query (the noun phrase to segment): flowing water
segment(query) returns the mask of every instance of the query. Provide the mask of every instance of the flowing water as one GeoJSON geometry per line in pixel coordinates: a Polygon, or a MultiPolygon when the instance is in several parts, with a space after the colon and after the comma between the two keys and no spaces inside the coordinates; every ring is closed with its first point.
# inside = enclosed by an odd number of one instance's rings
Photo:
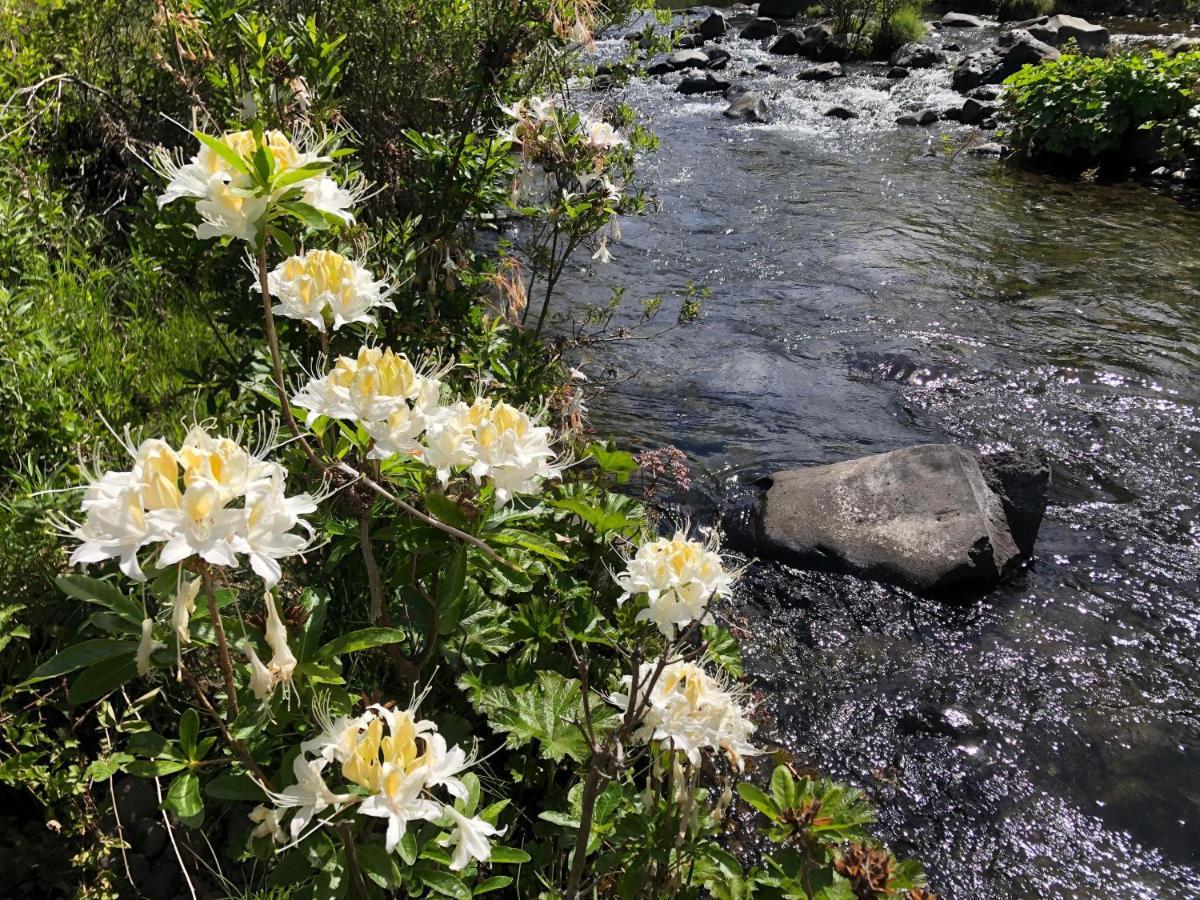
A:
{"type": "Polygon", "coordinates": [[[592,422],[634,447],[676,444],[704,469],[715,494],[780,467],[819,464],[929,441],[1035,449],[1053,464],[1051,502],[1030,570],[989,595],[948,604],[847,577],[760,566],[745,580],[737,613],[749,631],[748,664],[764,694],[765,736],[791,749],[799,762],[863,786],[880,808],[880,836],[924,863],[938,892],[948,897],[1200,897],[1200,586],[1200,464],[1200,215],[1194,203],[1140,186],[1065,182],[944,150],[943,133],[961,144],[971,131],[947,122],[930,130],[896,127],[892,120],[909,104],[948,106],[955,100],[945,68],[888,83],[876,67],[823,86],[794,80],[797,60],[770,58],[749,42],[729,40],[734,56],[727,78],[769,59],[780,73],[739,78],[774,97],[775,123],[745,126],[722,119],[722,100],[676,96],[672,81],[636,80],[621,92],[663,141],[642,168],[663,203],[660,214],[626,222],[612,263],[595,276],[578,274],[566,290],[579,301],[602,301],[614,279],[636,297],[680,294],[691,281],[712,289],[700,322],[656,339],[608,346],[583,363],[612,364],[625,380],[593,400],[592,422]],[[862,118],[842,123],[822,116],[834,104],[856,109],[862,118]]]}

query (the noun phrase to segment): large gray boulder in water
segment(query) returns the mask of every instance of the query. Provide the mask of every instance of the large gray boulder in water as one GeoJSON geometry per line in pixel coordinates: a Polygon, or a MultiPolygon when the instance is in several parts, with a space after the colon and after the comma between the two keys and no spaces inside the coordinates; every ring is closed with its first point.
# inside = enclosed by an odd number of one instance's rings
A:
{"type": "Polygon", "coordinates": [[[1014,571],[1032,551],[1044,509],[1050,470],[1044,465],[1010,453],[984,458],[959,446],[930,444],[828,465],[779,472],[769,479],[769,487],[749,515],[748,527],[736,528],[734,536],[751,542],[751,552],[805,566],[842,571],[934,592],[957,586],[991,586],[1014,571]]]}
{"type": "Polygon", "coordinates": [[[1046,61],[1059,59],[1060,54],[1058,50],[1033,37],[1028,31],[1022,29],[1008,32],[1001,35],[995,47],[966,56],[956,68],[952,76],[952,85],[954,89],[964,93],[984,84],[999,84],[1026,65],[1038,65],[1046,61]]]}
{"type": "Polygon", "coordinates": [[[1060,47],[1069,41],[1073,41],[1078,45],[1081,52],[1088,56],[1103,56],[1108,50],[1108,29],[1101,25],[1094,25],[1086,19],[1082,19],[1077,16],[1059,16],[1049,16],[1044,23],[1030,26],[1027,31],[1040,41],[1053,47],[1060,47]]]}
{"type": "Polygon", "coordinates": [[[767,122],[770,117],[770,109],[765,98],[761,93],[753,91],[745,91],[731,97],[727,92],[727,98],[731,100],[729,107],[723,112],[723,116],[727,118],[753,122],[767,122]]]}

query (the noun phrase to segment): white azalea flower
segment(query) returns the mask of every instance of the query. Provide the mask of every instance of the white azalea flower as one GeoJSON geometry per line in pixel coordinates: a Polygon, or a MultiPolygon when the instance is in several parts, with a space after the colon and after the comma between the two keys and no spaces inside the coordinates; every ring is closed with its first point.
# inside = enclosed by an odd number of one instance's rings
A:
{"type": "Polygon", "coordinates": [[[592,257],[593,260],[605,264],[611,263],[613,258],[608,249],[608,243],[607,236],[602,236],[599,242],[598,248],[592,257]]]}
{"type": "MultiPolygon", "coordinates": [[[[226,236],[249,242],[256,240],[261,221],[271,203],[298,192],[301,200],[321,211],[336,215],[349,225],[355,220],[349,208],[361,198],[361,186],[341,186],[325,172],[315,171],[274,190],[267,195],[253,193],[254,182],[249,173],[230,164],[226,158],[202,141],[197,153],[186,163],[177,162],[167,151],[159,150],[154,157],[155,168],[169,181],[157,201],[160,208],[179,199],[192,199],[203,221],[195,230],[199,239],[226,236]]],[[[328,158],[298,145],[280,131],[270,130],[263,134],[264,145],[273,160],[275,175],[283,175],[315,162],[328,162],[328,158]]],[[[258,145],[253,131],[242,130],[215,138],[250,167],[258,145]]]]}
{"type": "Polygon", "coordinates": [[[550,427],[536,425],[529,414],[506,403],[481,397],[468,409],[467,418],[474,427],[472,447],[474,457],[470,469],[470,474],[478,480],[487,476],[495,486],[497,503],[503,505],[514,495],[535,492],[543,480],[559,478],[563,467],[556,464],[557,455],[551,446],[553,439],[550,427]]]}
{"type": "Polygon", "coordinates": [[[190,617],[195,611],[197,597],[202,584],[202,578],[185,579],[181,573],[179,584],[172,605],[171,627],[177,637],[178,645],[191,642],[190,631],[190,617]]]}
{"type": "Polygon", "coordinates": [[[409,822],[423,820],[430,821],[440,816],[441,806],[423,796],[426,773],[422,770],[406,771],[402,766],[384,762],[379,792],[363,801],[357,810],[363,815],[387,819],[385,846],[388,853],[393,852],[405,833],[409,822]]]}
{"type": "Polygon", "coordinates": [[[263,663],[252,644],[248,641],[243,641],[240,646],[246,656],[251,669],[250,680],[250,685],[253,695],[262,702],[270,698],[275,686],[274,677],[267,665],[263,663]]]}
{"type": "Polygon", "coordinates": [[[329,699],[327,693],[316,697],[314,701],[313,712],[320,730],[316,736],[301,743],[300,747],[302,752],[317,755],[329,761],[344,762],[354,750],[359,735],[369,719],[369,715],[332,717],[329,707],[329,699]]]}
{"type": "Polygon", "coordinates": [[[252,838],[270,837],[275,843],[282,843],[286,840],[286,836],[281,826],[283,814],[282,810],[268,807],[260,804],[253,809],[248,815],[251,821],[255,823],[255,827],[249,832],[252,838]]]}
{"type": "MultiPolygon", "coordinates": [[[[135,449],[126,434],[125,445],[134,462],[131,471],[110,471],[88,484],[81,507],[86,516],[82,525],[66,519],[59,527],[80,542],[71,555],[71,563],[93,563],[116,557],[125,575],[143,581],[137,553],[148,544],[163,543],[156,563],[162,568],[196,556],[213,565],[236,567],[239,554],[249,554],[252,566],[270,587],[281,577],[277,559],[304,551],[315,534],[301,516],[315,511],[317,500],[307,494],[285,497],[286,469],[264,458],[271,440],[253,454],[232,438],[211,435],[201,426],[194,426],[178,451],[161,439],[146,440],[135,449]]],[[[189,585],[190,597],[177,597],[172,609],[172,625],[183,641],[195,599],[195,583],[189,585]]]]}
{"type": "Polygon", "coordinates": [[[442,809],[454,821],[455,827],[452,833],[439,838],[438,843],[444,846],[455,846],[449,870],[456,871],[464,869],[472,859],[486,863],[491,857],[491,845],[488,838],[504,834],[504,829],[497,829],[492,825],[479,817],[469,818],[458,811],[451,805],[447,804],[442,809]]]}
{"type": "Polygon", "coordinates": [[[606,151],[615,147],[627,144],[626,140],[608,123],[604,121],[591,121],[584,123],[584,142],[588,147],[600,151],[606,151]]]}
{"type": "Polygon", "coordinates": [[[151,667],[151,656],[156,650],[164,648],[165,644],[155,639],[153,633],[154,619],[146,617],[141,624],[141,636],[135,656],[137,673],[142,676],[149,674],[151,667]]]}
{"type": "MultiPolygon", "coordinates": [[[[654,741],[684,753],[693,765],[700,765],[703,750],[723,751],[740,771],[743,766],[743,757],[761,753],[749,742],[755,728],[741,705],[741,694],[694,663],[678,660],[666,665],[650,692],[650,703],[635,737],[644,742],[654,741]]],[[[645,686],[657,668],[658,662],[647,662],[641,666],[638,677],[637,704],[641,705],[645,696],[645,686]]],[[[628,708],[630,701],[631,676],[627,675],[622,678],[626,693],[613,694],[611,701],[619,707],[628,708]]]]}
{"type": "Polygon", "coordinates": [[[642,545],[616,579],[625,593],[618,600],[619,604],[633,595],[646,594],[648,607],[638,612],[637,620],[651,620],[667,639],[674,638],[676,627],[683,627],[703,616],[702,625],[711,621],[711,612],[704,612],[714,598],[727,596],[738,574],[726,570],[715,543],[708,545],[687,538],[681,530],[671,538],[660,538],[642,545]]]}
{"type": "Polygon", "coordinates": [[[288,644],[286,627],[280,617],[273,597],[268,591],[264,596],[267,612],[265,632],[266,641],[273,651],[273,655],[267,667],[271,674],[273,686],[290,684],[295,668],[298,663],[288,644]]]}
{"type": "Polygon", "coordinates": [[[425,435],[425,446],[421,454],[423,461],[436,470],[437,477],[443,485],[447,483],[453,469],[470,465],[474,460],[474,446],[473,442],[474,426],[469,417],[470,409],[465,403],[458,401],[448,406],[440,408],[426,424],[425,435]]]}
{"type": "MultiPolygon", "coordinates": [[[[369,271],[351,259],[329,250],[312,250],[301,256],[289,257],[268,274],[268,289],[277,302],[272,308],[275,313],[312,324],[318,331],[325,332],[327,321],[335,331],[348,324],[358,323],[375,324],[374,310],[381,307],[395,310],[394,304],[387,298],[389,290],[385,281],[375,279],[369,271]]],[[[261,286],[256,281],[252,289],[261,291],[261,286]]]]}
{"type": "Polygon", "coordinates": [[[392,350],[363,346],[356,357],[339,357],[333,369],[326,375],[312,378],[292,399],[295,404],[309,411],[309,424],[319,416],[368,423],[385,421],[392,414],[409,408],[421,398],[427,375],[417,370],[404,354],[395,354],[392,350]]]}
{"type": "Polygon", "coordinates": [[[338,794],[332,791],[323,778],[322,771],[328,762],[324,759],[305,760],[303,756],[297,756],[292,765],[296,783],[280,792],[272,792],[268,795],[275,806],[282,809],[293,808],[295,812],[289,824],[290,835],[294,841],[314,817],[329,807],[338,808],[354,799],[354,795],[347,793],[338,794]]]}

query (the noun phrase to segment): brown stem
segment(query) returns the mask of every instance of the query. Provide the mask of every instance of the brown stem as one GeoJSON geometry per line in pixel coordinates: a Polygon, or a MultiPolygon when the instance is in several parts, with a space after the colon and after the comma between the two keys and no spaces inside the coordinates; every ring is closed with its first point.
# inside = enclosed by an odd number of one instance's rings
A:
{"type": "Polygon", "coordinates": [[[510,568],[520,570],[516,565],[500,556],[484,541],[459,529],[445,523],[413,507],[372,479],[344,462],[339,461],[334,464],[335,470],[360,482],[380,496],[395,504],[408,515],[458,539],[474,546],[491,559],[510,568]]]}
{"type": "Polygon", "coordinates": [[[568,882],[563,900],[578,900],[580,887],[586,865],[587,848],[590,841],[590,833],[595,806],[602,778],[601,766],[607,767],[611,759],[611,751],[607,746],[602,753],[593,755],[582,795],[580,823],[568,882]]]}
{"type": "Polygon", "coordinates": [[[338,830],[341,836],[347,852],[347,859],[352,873],[356,891],[361,900],[369,900],[370,896],[358,861],[356,845],[350,832],[351,828],[350,823],[344,822],[339,825],[338,830]]]}
{"type": "MultiPolygon", "coordinates": [[[[358,518],[360,547],[367,573],[371,602],[369,617],[372,622],[379,620],[388,628],[393,627],[385,600],[384,588],[378,565],[373,550],[370,528],[369,510],[365,509],[360,511],[358,518]]],[[[395,644],[386,644],[384,648],[402,681],[408,686],[417,684],[420,676],[419,666],[405,656],[395,644]]]]}
{"type": "Polygon", "coordinates": [[[233,750],[235,754],[245,767],[257,777],[261,787],[268,788],[270,783],[266,775],[253,759],[244,743],[233,736],[228,729],[223,719],[191,671],[185,667],[180,666],[182,673],[205,710],[216,723],[223,737],[233,750]]]}
{"type": "Polygon", "coordinates": [[[208,567],[204,565],[200,572],[208,602],[208,607],[217,640],[219,659],[227,694],[227,700],[232,716],[236,719],[239,713],[233,670],[229,649],[208,567]]]}

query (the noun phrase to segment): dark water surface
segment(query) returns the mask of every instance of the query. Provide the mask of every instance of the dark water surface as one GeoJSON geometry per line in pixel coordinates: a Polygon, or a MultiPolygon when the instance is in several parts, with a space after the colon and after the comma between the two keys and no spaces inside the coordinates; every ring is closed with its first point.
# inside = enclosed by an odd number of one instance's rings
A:
{"type": "MultiPolygon", "coordinates": [[[[921,73],[895,85],[863,72],[829,86],[796,82],[797,61],[775,59],[781,75],[745,78],[775,95],[776,124],[746,126],[722,120],[723,101],[675,96],[672,83],[635,82],[623,92],[664,143],[643,168],[664,204],[661,214],[625,223],[614,261],[593,279],[581,273],[568,288],[579,300],[602,300],[613,278],[634,297],[682,292],[690,280],[712,288],[701,322],[656,340],[607,347],[595,357],[634,377],[592,402],[594,424],[636,446],[677,444],[706,469],[714,491],[783,466],[823,463],[929,441],[1036,449],[1053,463],[1054,485],[1033,568],[989,597],[948,605],[850,578],[763,568],[749,576],[742,592],[751,670],[766,695],[767,735],[794,750],[798,760],[864,786],[881,808],[881,836],[924,862],[939,893],[951,897],[1200,897],[1200,648],[1200,488],[1200,212],[1177,199],[1137,186],[1066,183],[941,150],[941,135],[967,136],[958,126],[903,130],[891,124],[905,103],[932,97],[934,107],[953,102],[946,70],[921,73]],[[843,123],[821,115],[835,103],[857,109],[863,118],[843,123]],[[929,725],[951,706],[951,726],[929,725]]],[[[746,42],[732,41],[734,75],[768,57],[746,42]]]]}

